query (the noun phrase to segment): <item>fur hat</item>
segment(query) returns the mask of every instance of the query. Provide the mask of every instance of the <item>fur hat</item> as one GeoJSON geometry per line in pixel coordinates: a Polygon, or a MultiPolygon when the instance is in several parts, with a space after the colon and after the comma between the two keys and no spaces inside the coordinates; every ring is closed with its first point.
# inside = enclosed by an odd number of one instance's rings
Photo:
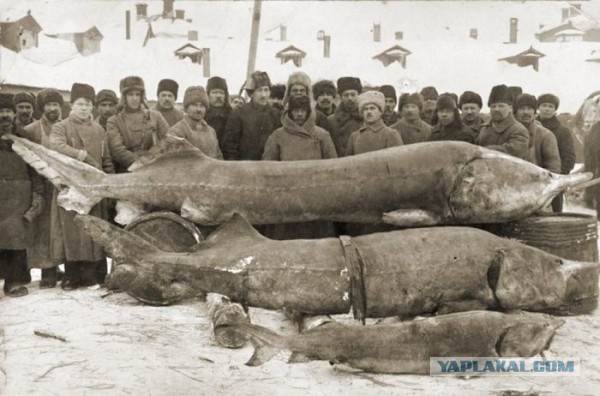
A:
{"type": "Polygon", "coordinates": [[[145,93],[145,89],[144,82],[141,77],[135,76],[129,76],[124,78],[120,82],[120,93],[123,95],[132,90],[139,90],[145,93]]]}
{"type": "Polygon", "coordinates": [[[398,100],[395,89],[393,86],[389,85],[384,85],[379,88],[379,92],[383,94],[385,98],[392,98],[396,103],[398,100]]]}
{"type": "Polygon", "coordinates": [[[14,103],[13,104],[14,96],[13,94],[0,93],[0,109],[10,109],[14,112],[16,112],[16,109],[14,103]]]}
{"type": "Polygon", "coordinates": [[[299,109],[305,109],[307,112],[307,114],[310,114],[311,108],[311,104],[310,99],[308,96],[302,95],[300,96],[291,97],[288,104],[288,111],[291,112],[292,110],[299,109]]]}
{"type": "Polygon", "coordinates": [[[35,106],[36,98],[34,94],[26,92],[20,92],[15,95],[14,96],[13,102],[15,106],[16,106],[21,103],[25,102],[30,103],[34,108],[35,106]]]}
{"type": "Polygon", "coordinates": [[[284,104],[289,103],[290,97],[291,89],[293,85],[303,85],[306,89],[307,94],[311,99],[312,95],[312,85],[310,77],[305,73],[301,71],[297,71],[289,75],[285,92],[283,100],[284,104]]]}
{"type": "Polygon", "coordinates": [[[90,85],[81,83],[73,83],[71,90],[70,99],[71,103],[73,103],[80,98],[84,98],[90,100],[94,105],[96,97],[94,88],[90,85]]]}
{"type": "Polygon", "coordinates": [[[185,110],[191,104],[195,103],[200,102],[207,108],[209,107],[209,103],[208,96],[204,88],[200,86],[192,86],[187,88],[184,95],[184,99],[183,104],[185,110]]]}
{"type": "Polygon", "coordinates": [[[40,112],[43,112],[45,105],[49,103],[54,103],[52,102],[58,103],[61,108],[64,104],[64,100],[61,94],[57,90],[50,88],[45,88],[38,92],[36,100],[36,104],[37,108],[40,112]]]}
{"type": "Polygon", "coordinates": [[[103,102],[109,101],[115,104],[115,106],[118,102],[118,99],[115,92],[111,90],[105,89],[104,90],[100,90],[97,94],[96,99],[96,103],[99,104],[103,102]]]}
{"type": "Polygon", "coordinates": [[[400,96],[399,100],[399,104],[398,107],[400,112],[401,112],[404,105],[409,104],[413,104],[419,107],[419,111],[423,111],[423,97],[418,93],[414,93],[410,94],[408,93],[404,93],[400,96]]]}
{"type": "Polygon", "coordinates": [[[271,82],[269,77],[266,72],[259,71],[255,71],[248,77],[244,86],[244,89],[252,93],[255,89],[266,86],[271,87],[271,82]]]}
{"type": "Polygon", "coordinates": [[[458,107],[461,109],[464,104],[475,104],[479,106],[479,109],[483,107],[482,99],[480,95],[472,91],[466,91],[461,94],[461,95],[458,102],[458,107]]]}
{"type": "Polygon", "coordinates": [[[488,101],[488,107],[495,103],[504,103],[513,106],[513,98],[509,89],[506,85],[498,85],[493,87],[490,93],[488,101]]]}
{"type": "Polygon", "coordinates": [[[320,96],[327,93],[331,94],[334,98],[337,94],[336,86],[332,81],[326,80],[321,80],[313,85],[313,97],[315,101],[320,96]]]}
{"type": "Polygon", "coordinates": [[[364,107],[368,104],[375,104],[379,108],[382,113],[385,108],[385,97],[381,92],[377,91],[368,91],[363,93],[358,96],[358,102],[359,112],[362,113],[364,107]]]}
{"type": "Polygon", "coordinates": [[[535,97],[535,96],[525,93],[518,95],[514,102],[514,109],[516,110],[523,106],[527,106],[533,108],[533,109],[537,109],[538,105],[538,103],[535,97]]]}
{"type": "Polygon", "coordinates": [[[522,95],[523,91],[522,87],[518,86],[509,86],[508,89],[513,99],[513,102],[521,93],[522,95]]]}
{"type": "Polygon", "coordinates": [[[558,109],[560,102],[559,98],[555,95],[550,93],[546,93],[541,95],[537,98],[537,102],[539,106],[543,103],[550,103],[554,105],[556,110],[558,109]]]}
{"type": "Polygon", "coordinates": [[[447,93],[443,93],[445,94],[440,95],[437,100],[436,103],[436,110],[440,110],[444,109],[449,110],[453,110],[457,109],[456,101],[452,95],[447,93]]]}
{"type": "Polygon", "coordinates": [[[426,86],[428,87],[424,87],[420,92],[421,97],[422,95],[423,101],[428,100],[437,100],[437,99],[439,95],[435,87],[431,86],[426,86]]]}
{"type": "Polygon", "coordinates": [[[276,84],[271,87],[270,99],[271,98],[283,100],[286,92],[286,86],[282,84],[276,84]]]}
{"type": "Polygon", "coordinates": [[[348,90],[355,90],[359,93],[363,92],[362,91],[362,84],[360,79],[356,77],[342,77],[337,80],[337,91],[339,95],[348,90]]]}
{"type": "Polygon", "coordinates": [[[157,96],[161,93],[159,92],[167,91],[172,93],[175,97],[175,99],[177,99],[178,93],[178,88],[179,86],[177,82],[171,79],[162,79],[158,84],[157,92],[157,96]]]}
{"type": "Polygon", "coordinates": [[[221,77],[215,76],[210,78],[207,82],[206,89],[207,94],[208,92],[209,94],[211,90],[216,89],[220,89],[224,91],[227,96],[228,92],[228,88],[226,80],[221,77]]]}

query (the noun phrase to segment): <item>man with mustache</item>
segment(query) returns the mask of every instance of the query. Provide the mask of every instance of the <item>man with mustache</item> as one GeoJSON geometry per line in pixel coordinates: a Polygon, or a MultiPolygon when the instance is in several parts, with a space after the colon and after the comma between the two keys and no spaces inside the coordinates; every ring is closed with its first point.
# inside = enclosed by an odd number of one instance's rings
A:
{"type": "Polygon", "coordinates": [[[379,92],[383,94],[385,98],[385,107],[382,118],[386,126],[390,126],[395,124],[399,120],[398,115],[395,110],[397,104],[397,100],[396,91],[394,87],[390,85],[384,85],[379,88],[379,92]]]}
{"type": "Polygon", "coordinates": [[[157,90],[157,103],[155,107],[156,111],[160,112],[170,127],[174,125],[178,122],[183,119],[183,112],[175,107],[175,102],[177,98],[178,90],[178,83],[171,79],[164,79],[159,82],[157,90]]]}
{"type": "MultiPolygon", "coordinates": [[[[31,225],[30,229],[32,233],[32,243],[27,250],[27,260],[29,268],[41,268],[41,274],[40,289],[56,287],[57,282],[57,267],[61,262],[53,258],[51,252],[52,240],[56,243],[61,243],[59,235],[51,235],[51,204],[54,191],[54,187],[48,180],[44,179],[43,196],[47,204],[42,212],[31,225]]],[[[49,142],[50,134],[54,125],[61,121],[61,110],[64,103],[63,97],[57,90],[50,88],[45,88],[38,93],[37,98],[38,109],[43,111],[42,117],[38,120],[24,128],[28,139],[49,149],[49,142]]]]}
{"type": "Polygon", "coordinates": [[[535,119],[536,114],[537,102],[535,97],[524,92],[515,99],[516,119],[528,129],[529,133],[529,145],[526,160],[552,172],[560,174],[561,162],[556,139],[552,132],[542,126],[540,122],[535,119]]]}
{"type": "Polygon", "coordinates": [[[111,90],[106,89],[98,91],[96,99],[96,106],[99,114],[95,121],[99,124],[106,130],[107,126],[107,122],[109,118],[113,116],[117,113],[117,109],[118,99],[115,92],[111,90]]]}
{"type": "Polygon", "coordinates": [[[427,86],[422,89],[420,93],[423,99],[423,105],[420,118],[431,126],[431,120],[435,111],[435,105],[439,95],[435,87],[431,86],[427,86]]]}
{"type": "Polygon", "coordinates": [[[0,186],[0,201],[2,205],[0,212],[0,266],[4,271],[4,295],[15,297],[24,296],[29,292],[20,278],[21,274],[27,273],[26,250],[28,244],[28,230],[29,226],[41,212],[44,207],[43,186],[40,176],[23,161],[19,155],[12,150],[12,142],[1,138],[7,134],[14,134],[22,137],[26,137],[26,132],[15,124],[16,110],[13,101],[13,95],[0,93],[0,186]]]}
{"type": "Polygon", "coordinates": [[[16,118],[15,122],[17,126],[22,127],[26,126],[30,124],[34,121],[33,115],[35,106],[36,99],[35,95],[25,92],[19,92],[14,97],[14,104],[16,108],[16,118]]]}
{"type": "Polygon", "coordinates": [[[285,96],[286,88],[285,84],[277,84],[272,86],[269,99],[269,105],[283,112],[284,108],[283,101],[285,96]]]}
{"type": "Polygon", "coordinates": [[[475,140],[477,140],[481,129],[481,125],[487,121],[489,121],[489,117],[482,115],[480,112],[482,108],[482,99],[480,95],[472,91],[464,91],[459,98],[458,106],[461,112],[461,118],[464,128],[474,136],[475,140]]]}
{"type": "Polygon", "coordinates": [[[399,132],[402,138],[403,144],[410,144],[428,141],[431,135],[431,126],[421,119],[420,117],[423,107],[423,97],[418,93],[405,93],[401,95],[399,102],[399,107],[402,117],[399,121],[392,126],[392,128],[399,132]]]}
{"type": "Polygon", "coordinates": [[[336,91],[336,87],[332,81],[326,80],[321,80],[313,85],[313,98],[316,102],[315,108],[326,116],[332,115],[336,111],[336,107],[335,99],[337,95],[336,91]]]}
{"type": "Polygon", "coordinates": [[[490,109],[491,120],[487,123],[483,124],[480,133],[477,143],[481,146],[509,154],[522,159],[526,159],[529,145],[529,131],[513,117],[513,99],[506,85],[499,85],[492,88],[488,101],[488,105],[490,109]]]}
{"type": "Polygon", "coordinates": [[[211,126],[215,130],[219,145],[221,148],[223,142],[226,124],[230,114],[231,114],[232,108],[229,102],[229,94],[226,80],[222,77],[214,76],[207,81],[206,91],[208,95],[209,105],[204,118],[207,124],[211,126]]]}
{"type": "Polygon", "coordinates": [[[328,118],[331,126],[330,133],[339,157],[344,156],[347,145],[348,139],[352,132],[356,131],[363,126],[363,119],[358,109],[358,97],[362,90],[362,84],[360,79],[356,77],[342,77],[337,80],[337,91],[341,98],[341,102],[333,114],[329,115],[328,118]]]}

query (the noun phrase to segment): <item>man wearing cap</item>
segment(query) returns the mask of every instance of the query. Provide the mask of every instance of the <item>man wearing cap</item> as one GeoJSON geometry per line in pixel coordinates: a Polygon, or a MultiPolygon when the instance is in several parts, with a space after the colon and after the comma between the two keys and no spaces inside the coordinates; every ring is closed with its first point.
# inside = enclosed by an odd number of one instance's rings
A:
{"type": "Polygon", "coordinates": [[[461,141],[473,144],[475,143],[475,136],[463,126],[455,99],[452,95],[445,93],[438,97],[436,104],[436,110],[432,118],[433,128],[432,126],[430,141],[461,141]]]}
{"type": "Polygon", "coordinates": [[[227,83],[225,79],[217,76],[213,76],[207,81],[206,91],[208,95],[209,105],[204,118],[207,124],[211,126],[215,131],[220,146],[222,146],[227,121],[232,110],[229,100],[229,95],[227,83]]]}
{"type": "MultiPolygon", "coordinates": [[[[307,94],[298,96],[291,96],[287,104],[287,109],[282,118],[282,126],[273,132],[267,141],[262,159],[270,161],[290,161],[328,159],[337,157],[334,145],[329,133],[325,130],[315,125],[315,117],[310,98],[307,94]]],[[[322,221],[311,221],[298,223],[274,224],[265,227],[265,235],[270,238],[278,240],[299,239],[314,239],[330,237],[334,237],[335,233],[332,222],[322,221]]]]}
{"type": "Polygon", "coordinates": [[[355,131],[359,130],[363,125],[363,119],[358,109],[358,97],[362,90],[362,84],[360,79],[356,77],[340,77],[337,82],[338,93],[341,97],[341,101],[335,112],[328,117],[331,127],[330,133],[336,149],[338,156],[344,156],[349,136],[355,131]]]}
{"type": "MultiPolygon", "coordinates": [[[[54,192],[54,186],[47,180],[43,178],[43,189],[42,194],[47,204],[39,216],[31,223],[32,243],[27,249],[27,261],[29,268],[41,268],[41,274],[40,289],[56,287],[57,279],[57,266],[62,262],[53,258],[50,249],[52,239],[60,237],[51,233],[51,222],[52,200],[54,192]]],[[[43,111],[43,117],[24,128],[28,139],[49,149],[50,134],[54,125],[61,121],[61,112],[64,102],[62,95],[56,90],[51,88],[46,88],[37,93],[37,103],[38,109],[43,111]]]]}
{"type": "Polygon", "coordinates": [[[489,122],[482,125],[479,137],[477,143],[481,146],[509,154],[522,159],[526,158],[529,145],[529,131],[513,117],[513,99],[506,85],[499,85],[492,88],[488,101],[491,118],[489,122]]]}
{"type": "Polygon", "coordinates": [[[382,118],[386,126],[390,126],[395,124],[399,120],[398,115],[395,110],[397,105],[397,99],[396,92],[394,87],[390,85],[384,85],[379,88],[379,92],[383,94],[385,98],[385,107],[382,118]]]}
{"type": "MultiPolygon", "coordinates": [[[[560,102],[558,97],[550,92],[539,96],[537,101],[539,114],[538,118],[542,125],[553,133],[556,139],[561,160],[561,165],[560,174],[569,174],[574,167],[576,159],[573,134],[571,130],[560,122],[556,115],[560,102]]],[[[563,194],[559,194],[552,202],[553,212],[562,212],[563,200],[563,194]]]]}
{"type": "Polygon", "coordinates": [[[540,122],[535,119],[536,114],[536,110],[538,106],[536,98],[530,94],[524,93],[516,97],[515,103],[516,112],[515,118],[529,130],[529,145],[526,160],[554,173],[560,173],[561,163],[556,139],[552,132],[542,126],[540,122]]]}
{"type": "Polygon", "coordinates": [[[458,106],[461,112],[461,120],[465,129],[472,133],[477,141],[481,128],[481,125],[487,121],[489,121],[489,117],[484,117],[480,112],[483,105],[482,99],[480,95],[472,91],[464,91],[459,98],[458,106]]]}
{"type": "Polygon", "coordinates": [[[36,103],[36,97],[31,93],[23,92],[19,92],[14,97],[14,104],[16,108],[16,118],[15,122],[17,126],[23,127],[31,124],[34,120],[33,115],[36,103]]]}
{"type": "Polygon", "coordinates": [[[94,120],[106,130],[107,126],[107,122],[109,118],[113,116],[117,113],[117,109],[118,99],[115,92],[111,90],[107,89],[103,89],[98,92],[96,98],[96,106],[98,113],[98,117],[94,120]]]}
{"type": "Polygon", "coordinates": [[[185,114],[183,119],[169,129],[168,135],[186,139],[205,154],[210,157],[218,159],[223,159],[219,146],[215,130],[207,124],[204,118],[206,111],[209,106],[209,98],[203,87],[199,86],[193,86],[186,89],[184,96],[184,103],[185,114]]]}
{"type": "Polygon", "coordinates": [[[261,160],[266,141],[272,132],[281,126],[281,112],[267,104],[270,94],[271,83],[267,72],[255,71],[248,77],[244,88],[251,98],[250,102],[232,111],[225,129],[225,136],[222,148],[224,159],[229,160],[261,160]]]}
{"type": "Polygon", "coordinates": [[[420,116],[421,119],[431,125],[431,120],[435,111],[435,104],[439,95],[435,87],[431,86],[427,86],[422,89],[420,93],[423,99],[423,107],[420,116]]]}
{"type": "Polygon", "coordinates": [[[12,134],[24,137],[27,133],[15,124],[16,111],[13,95],[0,93],[0,186],[0,201],[2,205],[0,212],[0,265],[4,273],[4,295],[15,297],[26,295],[28,291],[24,284],[31,280],[21,280],[22,274],[27,273],[26,250],[29,238],[28,231],[29,226],[41,212],[46,203],[43,196],[43,184],[40,176],[23,161],[19,155],[12,150],[12,142],[1,137],[7,134],[12,134]]]}
{"type": "Polygon", "coordinates": [[[336,87],[334,83],[328,80],[321,80],[313,85],[313,98],[316,102],[315,109],[321,112],[328,117],[333,114],[336,110],[336,106],[335,99],[337,95],[336,87]]]}
{"type": "Polygon", "coordinates": [[[169,126],[173,126],[178,122],[183,119],[183,112],[175,107],[175,103],[178,93],[178,83],[171,79],[163,79],[158,83],[157,94],[157,102],[155,108],[155,110],[161,113],[161,114],[167,122],[169,126]]]}
{"type": "Polygon", "coordinates": [[[284,109],[283,101],[285,96],[286,88],[285,84],[276,84],[271,87],[270,95],[269,100],[269,105],[279,110],[279,111],[283,111],[284,109]]]}
{"type": "MultiPolygon", "coordinates": [[[[107,173],[114,173],[114,167],[109,153],[106,133],[100,125],[93,120],[92,111],[96,96],[94,88],[86,84],[74,83],[71,90],[71,99],[72,111],[68,118],[54,125],[49,138],[49,147],[60,153],[92,166],[107,173]]],[[[65,263],[65,273],[61,285],[64,290],[73,290],[80,286],[92,286],[105,281],[97,276],[106,273],[106,261],[102,246],[93,241],[91,237],[74,222],[76,213],[65,209],[57,205],[54,195],[51,221],[53,258],[65,263]]],[[[101,218],[107,219],[105,202],[103,201],[92,208],[89,214],[101,218]]]]}
{"type": "Polygon", "coordinates": [[[405,93],[400,96],[399,104],[399,108],[402,118],[391,127],[400,133],[402,140],[404,144],[410,144],[429,141],[431,134],[431,126],[420,118],[423,107],[423,97],[418,93],[405,93]]]}
{"type": "Polygon", "coordinates": [[[115,165],[117,173],[126,172],[128,167],[155,144],[164,138],[169,128],[169,124],[159,112],[149,109],[145,99],[144,81],[139,76],[130,76],[120,80],[120,87],[121,97],[119,105],[120,110],[117,115],[109,118],[107,122],[107,131],[110,153],[115,165]]]}

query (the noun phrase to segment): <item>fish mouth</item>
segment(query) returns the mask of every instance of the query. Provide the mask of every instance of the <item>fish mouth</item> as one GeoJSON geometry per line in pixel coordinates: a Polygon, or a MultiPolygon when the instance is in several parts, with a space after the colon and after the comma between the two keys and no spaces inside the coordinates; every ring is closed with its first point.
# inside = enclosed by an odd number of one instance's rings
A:
{"type": "Polygon", "coordinates": [[[577,173],[565,175],[561,175],[552,173],[550,185],[545,188],[541,195],[541,207],[547,206],[556,196],[570,188],[575,188],[579,185],[587,182],[593,178],[593,174],[590,172],[585,172],[581,173],[577,173]]]}

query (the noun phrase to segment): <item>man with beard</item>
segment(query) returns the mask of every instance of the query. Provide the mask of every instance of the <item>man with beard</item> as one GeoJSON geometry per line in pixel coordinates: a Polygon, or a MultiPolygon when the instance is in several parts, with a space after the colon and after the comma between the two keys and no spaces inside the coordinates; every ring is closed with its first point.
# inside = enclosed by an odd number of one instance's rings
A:
{"type": "Polygon", "coordinates": [[[397,123],[391,126],[394,129],[400,133],[402,140],[404,144],[410,144],[428,141],[431,135],[431,126],[421,119],[420,117],[423,107],[423,101],[422,96],[418,93],[409,94],[405,93],[401,95],[399,102],[399,107],[402,117],[397,123]]]}
{"type": "Polygon", "coordinates": [[[175,107],[175,102],[177,98],[178,90],[178,83],[171,79],[164,79],[159,82],[157,90],[157,103],[155,107],[156,111],[160,112],[163,117],[167,122],[170,127],[174,125],[178,122],[183,119],[183,112],[175,107]]]}
{"type": "Polygon", "coordinates": [[[225,136],[222,149],[225,160],[261,160],[266,141],[273,131],[281,126],[281,112],[268,105],[271,84],[267,72],[255,71],[250,75],[245,84],[245,90],[251,96],[251,101],[232,111],[225,129],[225,136]]]}
{"type": "MultiPolygon", "coordinates": [[[[93,120],[92,111],[96,96],[93,87],[86,84],[74,83],[71,90],[71,99],[72,111],[68,118],[55,124],[52,129],[49,140],[49,148],[107,173],[114,173],[114,168],[109,153],[106,132],[93,120]]],[[[58,206],[56,202],[57,194],[53,198],[51,221],[52,249],[53,259],[65,262],[65,273],[61,285],[64,290],[73,290],[81,286],[92,286],[99,283],[103,283],[104,279],[99,279],[97,275],[106,273],[106,261],[102,246],[94,242],[91,237],[76,224],[74,220],[76,213],[58,206]]],[[[93,207],[89,214],[103,219],[107,219],[105,200],[93,207]]]]}
{"type": "Polygon", "coordinates": [[[435,87],[431,86],[427,86],[422,89],[420,93],[423,99],[423,107],[420,116],[421,119],[431,125],[431,120],[435,111],[435,105],[438,97],[438,93],[435,87]]]}
{"type": "Polygon", "coordinates": [[[25,163],[12,149],[12,144],[9,140],[1,139],[4,134],[15,134],[23,137],[27,134],[19,127],[15,125],[16,109],[13,102],[14,99],[12,95],[0,93],[0,186],[0,201],[2,205],[0,212],[0,266],[4,272],[4,292],[6,296],[17,297],[25,295],[29,292],[20,278],[22,274],[27,273],[26,250],[28,243],[28,224],[34,221],[43,209],[45,202],[43,195],[43,186],[40,176],[25,163]]]}
{"type": "MultiPolygon", "coordinates": [[[[559,121],[556,114],[560,101],[556,95],[549,93],[538,96],[538,103],[539,119],[543,126],[551,131],[555,136],[557,143],[561,161],[561,165],[560,174],[569,174],[574,167],[576,160],[573,135],[571,130],[559,121]]],[[[554,212],[558,213],[562,212],[563,202],[563,194],[559,194],[552,202],[552,207],[554,212]]]]}
{"type": "Polygon", "coordinates": [[[14,104],[16,108],[16,117],[15,124],[20,127],[26,126],[30,124],[34,121],[33,115],[36,102],[36,97],[32,93],[23,92],[17,93],[14,97],[14,104]]]}
{"type": "MultiPolygon", "coordinates": [[[[40,289],[55,287],[57,282],[57,267],[61,262],[53,258],[51,252],[51,240],[58,237],[51,234],[51,204],[54,191],[54,187],[48,180],[44,179],[43,196],[47,204],[42,212],[31,225],[30,230],[32,234],[32,243],[27,250],[27,260],[29,268],[41,268],[41,274],[40,289]]],[[[49,139],[53,126],[61,120],[61,110],[64,103],[62,95],[56,90],[49,87],[39,92],[37,96],[37,105],[43,112],[41,119],[23,128],[27,133],[26,138],[49,149],[49,139]]]]}
{"type": "Polygon", "coordinates": [[[209,105],[204,118],[207,124],[211,126],[215,130],[219,145],[221,148],[223,142],[226,124],[232,109],[229,100],[229,96],[227,83],[225,79],[217,76],[209,78],[206,88],[209,101],[209,105]]]}
{"type": "Polygon", "coordinates": [[[523,93],[518,96],[515,101],[516,114],[515,115],[516,119],[528,129],[529,133],[529,145],[526,160],[554,173],[560,173],[561,163],[556,139],[552,132],[545,128],[535,119],[535,115],[537,106],[537,101],[535,97],[529,94],[523,93]]]}
{"type": "Polygon", "coordinates": [[[472,91],[464,91],[459,98],[458,106],[461,111],[461,119],[465,129],[472,133],[477,141],[481,128],[481,125],[487,121],[489,121],[489,117],[485,117],[480,114],[482,106],[482,99],[480,95],[472,91]]]}
{"type": "Polygon", "coordinates": [[[149,109],[145,99],[145,89],[143,80],[137,76],[130,76],[120,80],[120,87],[121,97],[119,105],[120,110],[117,115],[109,118],[107,122],[107,132],[110,151],[110,155],[115,162],[117,173],[124,173],[129,166],[154,145],[164,138],[169,128],[168,124],[159,112],[149,109]]]}
{"type": "Polygon", "coordinates": [[[219,146],[215,130],[207,124],[204,118],[206,111],[209,106],[209,99],[203,87],[199,86],[193,86],[186,89],[184,97],[184,102],[185,114],[183,119],[169,129],[168,134],[177,137],[186,139],[205,154],[210,157],[218,159],[223,159],[219,146]]]}
{"type": "Polygon", "coordinates": [[[118,99],[115,92],[111,90],[105,89],[99,91],[96,97],[96,104],[98,112],[98,116],[95,121],[99,124],[106,130],[107,124],[108,119],[116,114],[117,110],[118,99]]]}
{"type": "Polygon", "coordinates": [[[436,103],[436,111],[433,116],[432,121],[434,126],[432,127],[430,141],[462,141],[474,144],[475,142],[475,138],[473,134],[465,129],[463,126],[455,100],[451,95],[445,93],[439,96],[436,103]]]}
{"type": "Polygon", "coordinates": [[[321,80],[313,85],[313,98],[316,102],[315,109],[321,112],[328,117],[333,114],[336,110],[335,97],[336,99],[336,87],[332,81],[326,80],[321,80]]]}
{"type": "MultiPolygon", "coordinates": [[[[283,102],[284,107],[287,106],[291,97],[308,96],[310,100],[313,95],[310,77],[306,73],[298,71],[290,74],[284,95],[283,102]]],[[[328,119],[324,114],[317,110],[314,111],[315,119],[315,125],[329,132],[331,131],[331,125],[328,119]]]]}
{"type": "Polygon", "coordinates": [[[283,84],[276,84],[271,87],[270,95],[269,100],[269,105],[275,108],[280,111],[284,110],[283,100],[284,100],[286,90],[286,86],[283,84]]]}
{"type": "Polygon", "coordinates": [[[362,84],[360,79],[356,77],[340,77],[337,82],[337,89],[341,99],[339,106],[334,113],[329,116],[328,119],[331,125],[330,133],[335,146],[338,156],[341,157],[345,155],[345,149],[347,146],[348,139],[352,132],[356,131],[363,126],[363,119],[358,109],[358,97],[362,90],[362,84]]]}
{"type": "Polygon", "coordinates": [[[394,87],[390,85],[384,85],[379,88],[379,92],[383,94],[385,98],[385,109],[383,113],[382,119],[386,126],[391,126],[395,124],[398,120],[398,115],[395,110],[397,103],[397,99],[396,92],[394,87]]]}
{"type": "MultiPolygon", "coordinates": [[[[302,95],[300,96],[292,96],[289,100],[287,109],[282,118],[282,127],[273,132],[266,143],[262,159],[270,161],[287,161],[310,160],[336,158],[337,154],[329,133],[325,130],[315,125],[315,116],[309,96],[302,95]]],[[[301,239],[313,239],[335,237],[333,223],[325,221],[310,221],[297,223],[273,224],[265,227],[265,235],[270,238],[278,240],[301,239]]]]}
{"type": "Polygon", "coordinates": [[[513,99],[506,85],[499,85],[492,88],[488,101],[488,105],[490,108],[491,120],[487,123],[483,124],[479,135],[478,144],[489,149],[495,150],[509,154],[522,159],[526,158],[529,145],[529,131],[522,124],[515,120],[512,111],[513,107],[513,99]]]}

